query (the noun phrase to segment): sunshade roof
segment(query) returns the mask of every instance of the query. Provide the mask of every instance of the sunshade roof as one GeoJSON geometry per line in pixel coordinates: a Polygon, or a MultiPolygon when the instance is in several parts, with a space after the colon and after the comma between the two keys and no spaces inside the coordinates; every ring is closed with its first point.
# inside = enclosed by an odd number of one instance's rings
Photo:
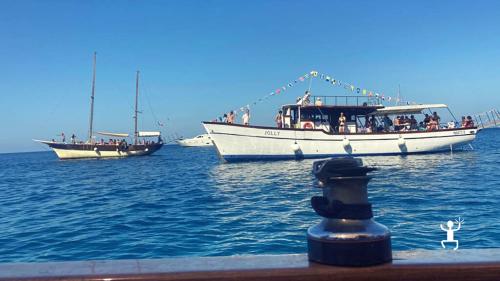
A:
{"type": "Polygon", "coordinates": [[[447,104],[417,104],[419,105],[414,105],[394,106],[386,107],[379,109],[378,109],[374,112],[376,115],[393,114],[414,114],[421,113],[422,110],[436,108],[447,108],[447,104]]]}

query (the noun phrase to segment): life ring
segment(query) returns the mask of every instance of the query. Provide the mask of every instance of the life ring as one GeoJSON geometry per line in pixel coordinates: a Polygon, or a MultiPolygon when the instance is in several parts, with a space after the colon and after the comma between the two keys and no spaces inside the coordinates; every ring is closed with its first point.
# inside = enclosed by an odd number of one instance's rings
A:
{"type": "Polygon", "coordinates": [[[311,122],[305,122],[303,126],[303,129],[313,129],[313,126],[311,122]]]}

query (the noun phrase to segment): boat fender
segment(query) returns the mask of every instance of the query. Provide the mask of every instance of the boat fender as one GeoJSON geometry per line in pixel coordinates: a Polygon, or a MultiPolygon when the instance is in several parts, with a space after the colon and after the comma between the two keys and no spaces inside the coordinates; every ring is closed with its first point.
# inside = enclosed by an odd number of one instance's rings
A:
{"type": "Polygon", "coordinates": [[[348,140],[350,139],[344,138],[342,142],[342,143],[345,149],[346,148],[350,146],[350,141],[348,140]]]}
{"type": "Polygon", "coordinates": [[[98,151],[98,148],[96,147],[95,146],[93,150],[95,151],[98,151]]]}
{"type": "Polygon", "coordinates": [[[145,151],[148,152],[149,150],[149,148],[145,148],[145,151]]]}
{"type": "Polygon", "coordinates": [[[398,146],[404,146],[406,143],[405,139],[400,135],[399,134],[398,142],[398,146]]]}
{"type": "Polygon", "coordinates": [[[296,143],[295,143],[291,145],[292,150],[296,153],[300,151],[300,146],[296,143]]]}
{"type": "Polygon", "coordinates": [[[305,122],[303,126],[303,129],[312,129],[313,127],[312,123],[310,122],[305,122]]]}

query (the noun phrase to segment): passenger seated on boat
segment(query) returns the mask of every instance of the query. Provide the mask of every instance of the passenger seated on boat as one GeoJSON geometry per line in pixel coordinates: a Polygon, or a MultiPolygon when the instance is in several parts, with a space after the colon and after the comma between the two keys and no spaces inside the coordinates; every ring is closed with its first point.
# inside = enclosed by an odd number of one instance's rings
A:
{"type": "Polygon", "coordinates": [[[466,120],[465,116],[462,116],[461,121],[461,126],[462,128],[466,127],[466,120]]]}
{"type": "Polygon", "coordinates": [[[471,116],[467,116],[466,123],[465,122],[465,127],[468,128],[474,127],[474,123],[471,116]]]}
{"type": "Polygon", "coordinates": [[[315,106],[322,106],[323,104],[322,100],[320,100],[322,99],[318,97],[317,99],[316,97],[315,106]]]}
{"type": "Polygon", "coordinates": [[[304,96],[302,97],[298,97],[297,100],[297,104],[299,105],[306,106],[304,105],[309,105],[310,103],[310,92],[306,90],[304,96]]]}
{"type": "Polygon", "coordinates": [[[394,127],[395,132],[396,131],[399,131],[401,127],[400,126],[400,116],[396,116],[396,118],[395,118],[393,123],[394,127]]]}
{"type": "Polygon", "coordinates": [[[224,114],[223,117],[222,122],[224,123],[228,123],[228,118],[227,114],[224,114]]]}
{"type": "Polygon", "coordinates": [[[339,133],[345,133],[345,126],[346,118],[343,113],[342,111],[340,114],[339,120],[338,118],[339,126],[339,133]]]}
{"type": "Polygon", "coordinates": [[[392,120],[389,118],[387,114],[384,114],[384,116],[382,120],[383,126],[383,131],[388,132],[390,131],[390,128],[393,124],[392,120]]]}
{"type": "Polygon", "coordinates": [[[432,117],[431,116],[430,121],[428,124],[427,130],[430,131],[434,131],[438,130],[438,128],[437,121],[432,117]]]}
{"type": "Polygon", "coordinates": [[[426,128],[423,121],[420,121],[418,125],[417,130],[422,131],[426,130],[426,128]]]}

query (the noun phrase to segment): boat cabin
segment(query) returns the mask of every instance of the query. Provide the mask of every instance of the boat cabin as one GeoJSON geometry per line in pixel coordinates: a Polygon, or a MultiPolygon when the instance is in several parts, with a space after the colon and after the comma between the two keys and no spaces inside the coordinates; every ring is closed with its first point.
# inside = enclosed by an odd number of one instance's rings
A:
{"type": "MultiPolygon", "coordinates": [[[[322,96],[323,99],[316,97],[311,98],[315,103],[300,100],[297,104],[284,105],[282,108],[283,114],[283,127],[288,128],[319,130],[323,130],[329,133],[339,133],[339,118],[342,113],[345,117],[344,133],[362,133],[366,132],[367,119],[370,119],[370,124],[377,124],[367,132],[411,130],[425,129],[425,127],[419,127],[408,124],[399,126],[394,126],[390,124],[391,129],[383,126],[384,123],[383,119],[388,118],[392,121],[392,117],[399,115],[404,115],[423,114],[423,110],[428,110],[431,115],[431,109],[446,108],[456,122],[457,120],[445,104],[429,104],[407,105],[390,106],[386,107],[380,103],[380,100],[363,96],[322,96]],[[334,101],[329,104],[326,103],[327,100],[334,101]]],[[[456,126],[437,124],[436,129],[443,128],[453,128],[456,126]]]]}
{"type": "Polygon", "coordinates": [[[339,132],[339,118],[342,113],[346,117],[345,130],[350,133],[356,133],[361,125],[360,118],[364,119],[366,115],[370,116],[385,106],[376,104],[365,97],[357,97],[333,96],[333,97],[324,97],[325,102],[327,98],[335,101],[334,104],[315,103],[315,104],[305,102],[300,104],[285,105],[282,107],[283,115],[283,124],[285,128],[310,129],[323,130],[330,133],[335,133],[339,132]],[[356,98],[355,104],[348,104],[348,98],[356,98]],[[336,101],[340,100],[344,101],[344,97],[346,102],[340,104],[336,101]],[[361,102],[359,98],[366,98],[366,101],[361,102]]]}

